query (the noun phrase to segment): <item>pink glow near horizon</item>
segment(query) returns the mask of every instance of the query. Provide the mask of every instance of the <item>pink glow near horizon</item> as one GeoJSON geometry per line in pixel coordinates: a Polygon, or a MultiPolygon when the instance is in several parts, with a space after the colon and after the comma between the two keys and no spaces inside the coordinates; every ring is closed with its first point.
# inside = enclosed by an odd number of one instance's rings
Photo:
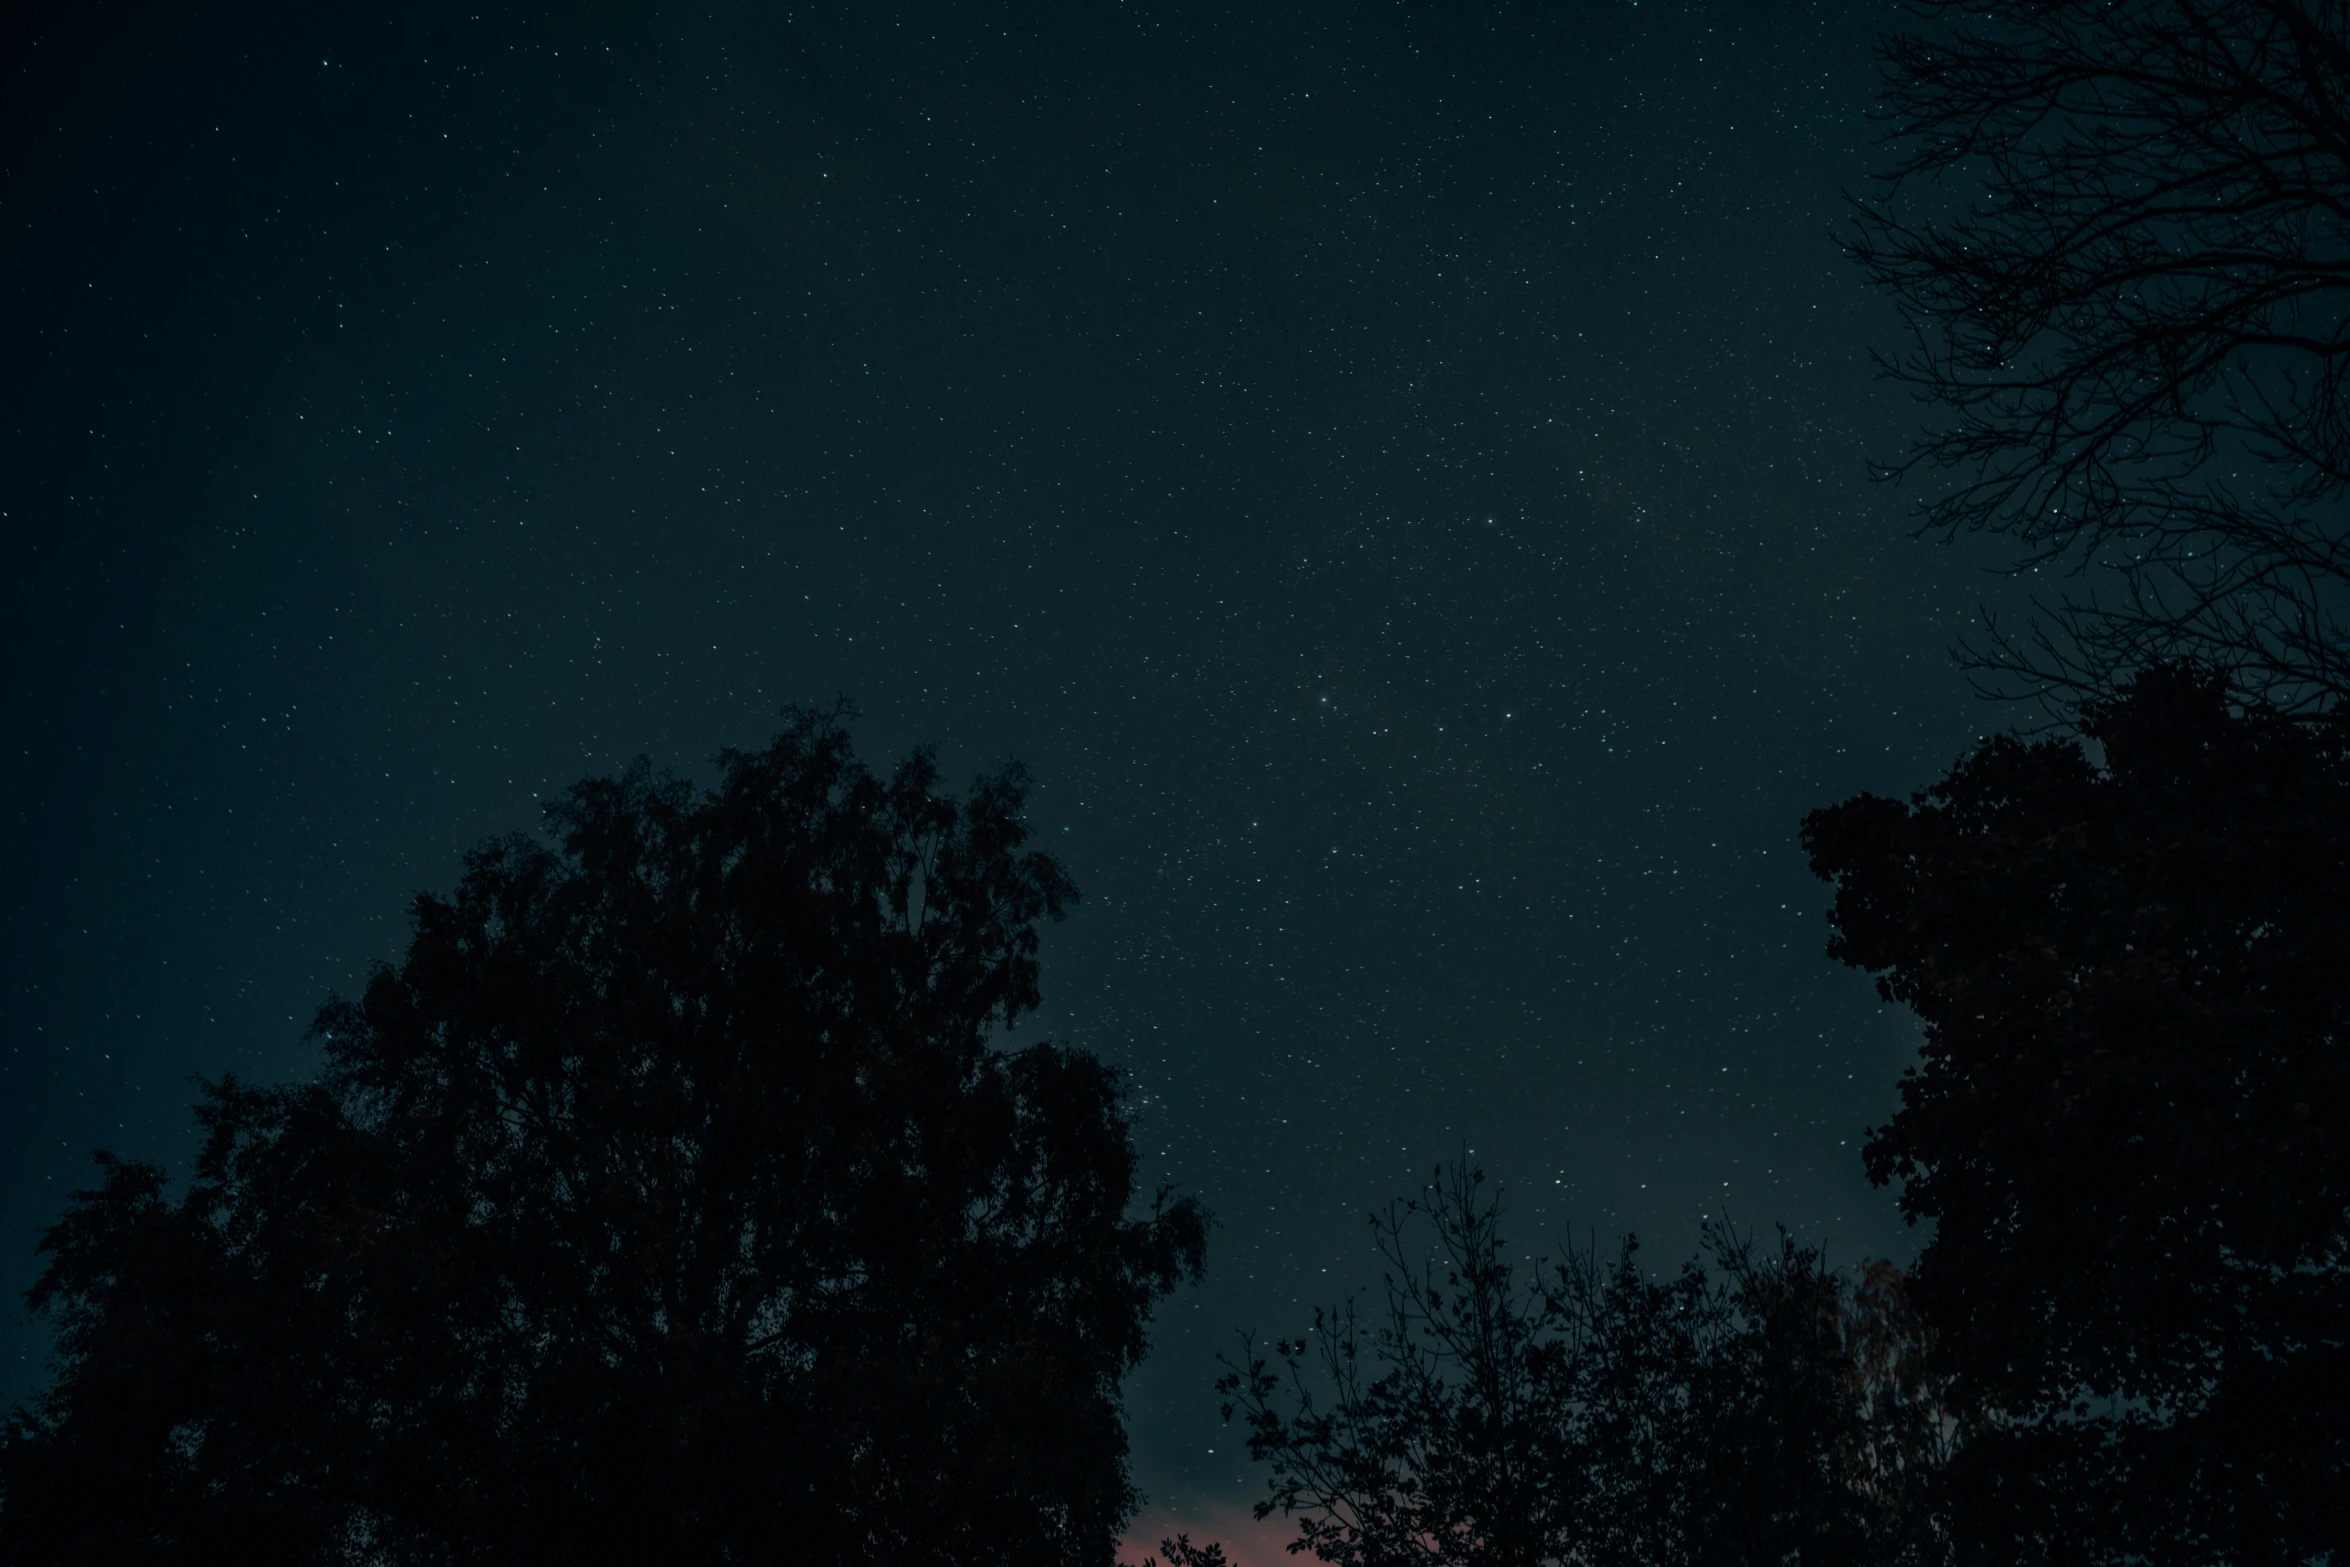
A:
{"type": "Polygon", "coordinates": [[[1180,1511],[1155,1507],[1146,1509],[1127,1530],[1118,1556],[1122,1567],[1139,1567],[1145,1558],[1159,1556],[1160,1540],[1187,1533],[1195,1545],[1221,1541],[1233,1567],[1319,1567],[1318,1559],[1308,1554],[1290,1555],[1286,1548],[1297,1536],[1295,1521],[1275,1516],[1259,1522],[1246,1507],[1211,1502],[1180,1511]]]}

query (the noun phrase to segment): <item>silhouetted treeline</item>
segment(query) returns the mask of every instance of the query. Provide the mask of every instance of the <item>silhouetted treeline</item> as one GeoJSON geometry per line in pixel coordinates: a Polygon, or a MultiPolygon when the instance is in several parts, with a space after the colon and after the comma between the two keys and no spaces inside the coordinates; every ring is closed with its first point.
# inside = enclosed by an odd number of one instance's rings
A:
{"type": "MultiPolygon", "coordinates": [[[[419,899],[408,953],[318,1020],[322,1074],[282,1088],[210,1085],[193,1181],[113,1157],[49,1233],[34,1302],[60,1329],[54,1382],[0,1437],[0,1554],[14,1561],[520,1562],[588,1559],[1106,1563],[1133,1504],[1117,1395],[1154,1301],[1200,1263],[1204,1219],[1185,1201],[1133,1218],[1135,1157],[1113,1073],[1081,1052],[992,1045],[1037,999],[1037,928],[1074,896],[1057,865],[1026,847],[1017,774],[944,798],[924,756],[880,780],[856,764],[836,718],[804,714],[766,751],[729,755],[707,794],[641,769],[579,785],[552,812],[560,849],[519,837],[478,849],[453,897],[419,899]]],[[[2350,723],[2278,713],[2192,666],[2160,666],[2082,710],[2077,737],[1988,741],[1908,802],[1863,796],[1812,816],[1805,844],[1836,892],[1834,950],[1925,1023],[1922,1058],[1864,1159],[1932,1233],[1911,1276],[1711,1230],[1705,1257],[1657,1280],[1632,1245],[1522,1268],[1508,1260],[1497,1206],[1464,1168],[1378,1220],[1389,1269],[1383,1309],[1326,1313],[1307,1337],[1241,1358],[1224,1390],[1304,1547],[1337,1565],[2244,1564],[2350,1558],[2350,899],[2350,723]]],[[[1173,1567],[1215,1567],[1216,1547],[1174,1540],[1173,1567]]]]}
{"type": "Polygon", "coordinates": [[[1133,1503],[1118,1393],[1154,1301],[1201,1263],[1203,1214],[1185,1200],[1130,1218],[1136,1163],[1115,1075],[1088,1054],[1043,1044],[1007,1054],[992,1039],[1038,1003],[1037,927],[1076,896],[1057,864],[1024,846],[1021,776],[1005,772],[952,801],[920,754],[882,780],[858,765],[835,715],[804,713],[766,750],[728,754],[709,793],[646,770],[581,783],[549,811],[561,848],[517,836],[476,850],[453,897],[419,897],[407,955],[319,1015],[320,1075],[282,1088],[212,1083],[199,1109],[206,1141],[191,1183],[176,1196],[156,1167],[114,1158],[49,1233],[34,1301],[59,1327],[56,1380],[0,1441],[0,1558],[12,1562],[1108,1562],[1133,1503]]]}
{"type": "MultiPolygon", "coordinates": [[[[1017,774],[948,800],[920,755],[883,781],[858,766],[834,717],[804,714],[766,751],[728,755],[709,793],[639,770],[578,785],[552,812],[560,849],[516,837],[476,851],[454,896],[419,898],[404,960],[319,1016],[320,1077],[280,1088],[212,1084],[192,1182],[114,1157],[50,1232],[34,1302],[60,1329],[55,1381],[0,1439],[0,1552],[9,1561],[527,1562],[577,1559],[1107,1562],[1133,1505],[1117,1396],[1154,1301],[1200,1263],[1203,1216],[1183,1201],[1133,1219],[1135,1158],[1113,1073],[1080,1052],[992,1045],[1037,999],[1037,928],[1074,896],[1057,865],[1026,847],[1017,774]]],[[[2076,737],[1988,741],[1908,802],[1861,796],[1809,819],[1813,868],[1836,885],[1834,950],[1925,1023],[1923,1056],[1864,1159],[1932,1233],[1913,1272],[1830,1269],[1814,1248],[1709,1230],[1706,1255],[1659,1280],[1622,1248],[1519,1267],[1474,1173],[1458,1168],[1377,1222],[1389,1269],[1382,1309],[1325,1313],[1307,1337],[1243,1356],[1223,1389],[1304,1548],[1337,1565],[2240,1564],[2350,1560],[2350,1016],[2350,724],[2277,713],[2194,667],[2161,666],[2082,710],[2076,737]]],[[[1214,1545],[1167,1541],[1170,1567],[1216,1567],[1214,1545]]]]}

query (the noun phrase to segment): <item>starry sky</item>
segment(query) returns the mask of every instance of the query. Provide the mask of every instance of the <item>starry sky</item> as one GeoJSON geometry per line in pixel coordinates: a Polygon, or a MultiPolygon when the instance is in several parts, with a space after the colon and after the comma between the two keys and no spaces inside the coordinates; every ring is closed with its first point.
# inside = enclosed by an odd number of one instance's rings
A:
{"type": "MultiPolygon", "coordinates": [[[[1364,1217],[1463,1147],[1506,1188],[1523,1248],[1636,1227],[1661,1266],[1688,1252],[1702,1214],[1789,1224],[1846,1260],[1915,1246],[1856,1158],[1915,1042],[1909,1023],[1823,955],[1825,898],[1796,849],[1802,813],[1860,790],[1914,788],[2005,715],[1974,700],[1944,654],[1996,583],[1967,555],[1908,537],[1906,496],[1868,480],[1916,415],[1868,361],[1898,325],[1835,249],[1844,198],[1873,168],[1871,40],[1894,6],[1798,0],[990,4],[426,4],[53,7],[12,23],[0,100],[0,691],[7,890],[0,941],[0,1289],[30,1282],[33,1242],[101,1145],[185,1166],[192,1074],[297,1074],[316,1003],[401,948],[409,895],[449,884],[469,843],[535,821],[538,799],[638,754],[705,776],[715,749],[763,741],[783,703],[851,696],[869,759],[934,741],[955,778],[1015,755],[1035,773],[1034,824],[1086,893],[1047,946],[1042,1033],[1093,1048],[1130,1072],[1149,1166],[1217,1211],[1208,1282],[1171,1300],[1130,1398],[1142,1522],[1226,1532],[1262,1483],[1215,1417],[1214,1357],[1243,1325],[1274,1336],[1372,1277],[1364,1217]]],[[[37,1374],[39,1334],[14,1310],[0,1324],[11,1393],[37,1374]]]]}

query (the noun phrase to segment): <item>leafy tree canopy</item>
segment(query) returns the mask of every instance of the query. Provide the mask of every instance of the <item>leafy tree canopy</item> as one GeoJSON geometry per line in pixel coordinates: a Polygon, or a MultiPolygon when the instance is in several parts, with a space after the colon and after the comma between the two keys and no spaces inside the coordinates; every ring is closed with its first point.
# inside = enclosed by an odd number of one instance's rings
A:
{"type": "Polygon", "coordinates": [[[1037,929],[1076,897],[1058,865],[1024,845],[1021,774],[1008,770],[948,799],[926,754],[880,779],[856,762],[837,714],[801,712],[766,750],[726,754],[707,793],[645,767],[576,785],[549,813],[560,848],[516,836],[477,849],[452,897],[419,896],[406,956],[319,1014],[320,1075],[289,1087],[207,1086],[195,1177],[176,1198],[155,1167],[113,1158],[43,1241],[49,1265],[30,1297],[60,1330],[55,1381],[0,1444],[0,1554],[12,1561],[478,1561],[1108,1562],[1133,1503],[1118,1394],[1155,1300],[1202,1261],[1203,1213],[1167,1196],[1135,1218],[1136,1161],[1115,1073],[1086,1053],[1042,1043],[1008,1053],[991,1042],[1038,1002],[1037,929]]]}
{"type": "Polygon", "coordinates": [[[1904,1211],[1936,1226],[1916,1270],[1918,1301],[1990,1436],[1969,1444],[1985,1550],[2012,1560],[2052,1541],[2093,1541],[2103,1558],[2166,1561],[2305,1560],[2350,1549],[2350,1273],[2350,727],[2232,703],[2222,678],[2163,666],[2086,711],[2081,741],[1992,739],[1909,803],[1866,795],[1812,815],[1804,831],[1814,870],[1835,883],[1833,955],[1881,975],[1880,990],[1924,1021],[1923,1062],[1903,1080],[1900,1109],[1865,1148],[1872,1179],[1901,1182],[1904,1211]]]}

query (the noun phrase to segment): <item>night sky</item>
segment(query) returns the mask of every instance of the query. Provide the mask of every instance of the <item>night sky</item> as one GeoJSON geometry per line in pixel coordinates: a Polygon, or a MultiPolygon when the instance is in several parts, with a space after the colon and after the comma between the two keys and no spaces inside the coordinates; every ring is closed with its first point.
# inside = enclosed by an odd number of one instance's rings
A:
{"type": "MultiPolygon", "coordinates": [[[[1842,1260],[1915,1248],[1856,1155],[1914,1045],[1910,1023],[1823,955],[1825,898],[1795,844],[1802,813],[1865,788],[1907,791],[2009,715],[1974,700],[1944,654],[1992,583],[1962,554],[1908,537],[1906,495],[1868,480],[1917,412],[1868,363],[1897,325],[1835,249],[1843,198],[1873,167],[1871,37],[1893,5],[1575,0],[1535,5],[566,5],[540,16],[478,0],[384,9],[78,6],[13,26],[0,93],[0,453],[7,897],[0,963],[0,1289],[30,1282],[35,1239],[103,1145],[185,1167],[192,1075],[302,1073],[310,1013],[403,945],[409,895],[450,885],[466,846],[537,820],[537,800],[640,753],[707,778],[717,748],[764,741],[784,703],[852,697],[870,761],[934,741],[952,778],[1016,755],[1035,773],[1034,823],[1086,894],[1047,945],[1042,1033],[1095,1049],[1131,1073],[1149,1166],[1217,1211],[1207,1284],[1174,1297],[1129,1394],[1143,1521],[1220,1532],[1263,1485],[1215,1414],[1213,1357],[1243,1325],[1274,1336],[1371,1278],[1364,1217],[1464,1146],[1509,1193],[1522,1246],[1637,1227],[1660,1268],[1688,1253],[1701,1214],[1788,1224],[1842,1260]]],[[[40,1338],[13,1307],[0,1340],[14,1393],[38,1373],[40,1338]]]]}

